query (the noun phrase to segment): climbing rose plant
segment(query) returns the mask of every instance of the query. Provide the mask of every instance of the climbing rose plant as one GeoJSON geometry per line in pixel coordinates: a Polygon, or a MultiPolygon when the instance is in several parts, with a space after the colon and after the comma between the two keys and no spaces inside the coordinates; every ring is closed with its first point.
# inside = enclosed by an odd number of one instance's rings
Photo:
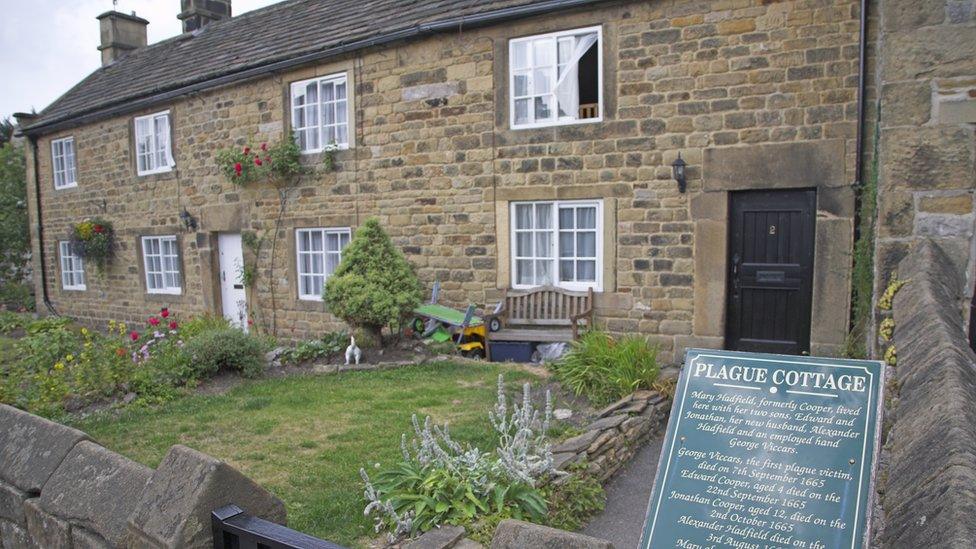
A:
{"type": "Polygon", "coordinates": [[[221,150],[216,155],[217,164],[229,181],[242,186],[256,182],[267,181],[278,187],[290,186],[307,170],[300,163],[301,152],[293,138],[288,138],[271,145],[265,142],[255,146],[251,145],[221,150]]]}

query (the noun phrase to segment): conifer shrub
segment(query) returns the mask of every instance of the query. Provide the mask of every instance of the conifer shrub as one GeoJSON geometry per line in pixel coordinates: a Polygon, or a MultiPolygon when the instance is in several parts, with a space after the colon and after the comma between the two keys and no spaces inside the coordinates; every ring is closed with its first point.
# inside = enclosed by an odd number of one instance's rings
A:
{"type": "Polygon", "coordinates": [[[372,333],[377,339],[381,338],[383,327],[398,327],[403,319],[419,304],[422,298],[422,288],[413,268],[392,242],[376,218],[370,218],[360,227],[347,247],[343,250],[342,259],[334,274],[329,277],[324,290],[324,301],[331,312],[355,328],[362,328],[372,333]]]}

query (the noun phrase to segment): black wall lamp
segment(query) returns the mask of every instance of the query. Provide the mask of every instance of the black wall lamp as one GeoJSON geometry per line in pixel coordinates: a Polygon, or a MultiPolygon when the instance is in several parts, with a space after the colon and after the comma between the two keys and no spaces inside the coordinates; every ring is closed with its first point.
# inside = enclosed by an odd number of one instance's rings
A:
{"type": "Polygon", "coordinates": [[[672,163],[673,177],[678,185],[679,193],[685,193],[687,184],[685,170],[687,164],[681,157],[680,151],[676,160],[672,163]]]}
{"type": "Polygon", "coordinates": [[[184,208],[180,213],[179,216],[181,220],[185,226],[187,230],[196,230],[198,226],[197,220],[184,208]]]}

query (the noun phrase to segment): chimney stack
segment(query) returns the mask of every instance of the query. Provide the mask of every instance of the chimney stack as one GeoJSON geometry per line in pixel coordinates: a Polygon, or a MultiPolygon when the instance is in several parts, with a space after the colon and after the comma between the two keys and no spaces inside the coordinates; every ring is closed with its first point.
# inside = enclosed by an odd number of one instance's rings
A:
{"type": "Polygon", "coordinates": [[[183,31],[185,33],[195,31],[214,21],[222,19],[228,19],[232,17],[231,4],[231,0],[181,0],[181,12],[177,17],[182,21],[183,31]]]}
{"type": "Polygon", "coordinates": [[[110,11],[99,15],[101,44],[98,49],[101,53],[103,67],[127,55],[131,51],[147,45],[147,26],[150,22],[134,14],[130,15],[115,11],[110,11]]]}

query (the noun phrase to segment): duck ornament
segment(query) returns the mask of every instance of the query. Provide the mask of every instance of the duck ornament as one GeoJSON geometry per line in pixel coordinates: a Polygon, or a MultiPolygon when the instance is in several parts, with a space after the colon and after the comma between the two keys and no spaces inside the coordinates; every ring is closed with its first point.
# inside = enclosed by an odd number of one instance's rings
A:
{"type": "Polygon", "coordinates": [[[353,361],[358,366],[362,357],[362,352],[360,348],[356,345],[354,336],[350,338],[351,343],[347,348],[345,354],[345,365],[349,365],[353,361]]]}

